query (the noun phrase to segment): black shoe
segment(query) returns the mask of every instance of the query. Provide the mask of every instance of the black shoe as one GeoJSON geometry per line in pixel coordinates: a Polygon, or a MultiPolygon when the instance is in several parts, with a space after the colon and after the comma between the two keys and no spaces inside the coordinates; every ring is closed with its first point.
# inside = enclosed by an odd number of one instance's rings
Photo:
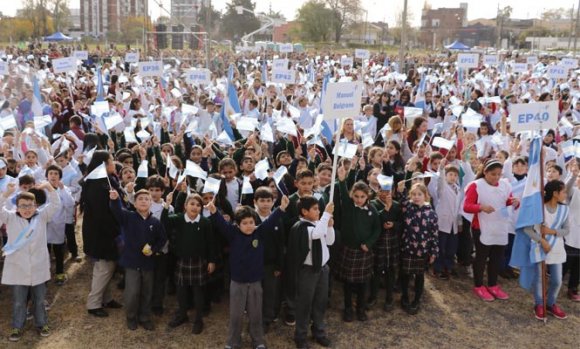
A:
{"type": "Polygon", "coordinates": [[[346,322],[352,322],[353,320],[353,312],[352,308],[348,308],[344,310],[343,315],[343,321],[346,322]]]}
{"type": "Polygon", "coordinates": [[[201,334],[203,330],[203,321],[199,320],[200,321],[195,321],[192,329],[192,333],[198,335],[196,334],[201,334]]]}
{"type": "Polygon", "coordinates": [[[315,337],[315,340],[320,346],[325,347],[330,347],[332,343],[331,342],[327,337],[323,335],[324,336],[315,337]]]}
{"type": "Polygon", "coordinates": [[[303,340],[295,340],[295,344],[297,349],[308,349],[311,347],[306,339],[301,339],[303,340]]]}
{"type": "Polygon", "coordinates": [[[189,321],[187,316],[183,317],[181,317],[175,316],[168,324],[169,327],[174,328],[175,328],[189,321]]]}
{"type": "Polygon", "coordinates": [[[439,279],[444,280],[449,280],[450,276],[449,278],[449,273],[445,271],[440,273],[439,272],[439,276],[438,274],[439,279]]]}
{"type": "Polygon", "coordinates": [[[269,322],[264,322],[263,325],[263,330],[264,334],[267,334],[270,330],[271,323],[269,322]]]}
{"type": "Polygon", "coordinates": [[[162,316],[164,312],[164,311],[163,307],[152,307],[152,309],[151,310],[154,315],[158,316],[162,316]]]}
{"type": "Polygon", "coordinates": [[[393,310],[394,308],[394,303],[392,299],[390,300],[386,300],[384,306],[383,305],[383,309],[385,312],[389,312],[393,310]]]}
{"type": "Polygon", "coordinates": [[[143,328],[144,329],[148,331],[153,331],[154,329],[154,325],[152,321],[142,321],[144,322],[140,322],[140,324],[143,328]]]}
{"type": "Polygon", "coordinates": [[[401,298],[401,306],[403,309],[403,310],[407,311],[408,308],[410,304],[408,300],[406,299],[401,298]]]}
{"type": "Polygon", "coordinates": [[[102,308],[98,308],[96,309],[92,309],[88,310],[88,313],[91,315],[98,317],[108,317],[109,314],[102,308]]]}
{"type": "Polygon", "coordinates": [[[286,325],[291,326],[295,326],[296,322],[295,320],[295,316],[290,314],[287,314],[284,321],[286,325]]]}
{"type": "Polygon", "coordinates": [[[119,309],[123,307],[123,305],[114,300],[112,300],[107,303],[103,304],[103,307],[106,308],[115,309],[119,309]]]}
{"type": "Polygon", "coordinates": [[[369,308],[374,306],[374,304],[375,306],[377,301],[376,297],[369,297],[367,301],[367,309],[369,309],[369,308]]]}
{"type": "Polygon", "coordinates": [[[368,319],[367,315],[365,310],[357,310],[357,320],[363,322],[367,321],[368,319]]]}
{"type": "Polygon", "coordinates": [[[138,326],[138,324],[136,320],[133,320],[127,319],[127,328],[132,331],[137,330],[138,326]]]}
{"type": "Polygon", "coordinates": [[[409,306],[407,309],[407,313],[411,315],[415,315],[418,313],[419,309],[419,307],[420,303],[417,301],[413,301],[409,306]]]}

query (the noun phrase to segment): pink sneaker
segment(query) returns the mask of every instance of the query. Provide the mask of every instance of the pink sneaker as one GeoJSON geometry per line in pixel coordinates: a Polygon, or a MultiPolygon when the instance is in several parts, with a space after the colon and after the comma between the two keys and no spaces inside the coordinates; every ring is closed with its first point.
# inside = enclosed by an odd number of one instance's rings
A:
{"type": "Polygon", "coordinates": [[[580,302],[580,293],[579,295],[578,291],[570,290],[568,290],[568,298],[573,301],[576,302],[580,302]]]}
{"type": "Polygon", "coordinates": [[[559,319],[566,319],[567,317],[566,313],[556,304],[555,304],[550,307],[549,305],[547,308],[548,313],[555,317],[559,319]]]}
{"type": "Polygon", "coordinates": [[[474,286],[473,291],[477,297],[478,297],[482,300],[488,302],[494,301],[494,297],[489,293],[485,286],[481,286],[479,287],[475,287],[474,286]]]}
{"type": "Polygon", "coordinates": [[[505,300],[509,299],[509,295],[503,291],[499,285],[494,285],[496,286],[488,287],[487,288],[487,289],[491,295],[497,299],[504,300],[505,300]]]}
{"type": "Polygon", "coordinates": [[[544,321],[546,317],[544,312],[543,305],[536,305],[534,308],[535,318],[541,321],[544,321]]]}

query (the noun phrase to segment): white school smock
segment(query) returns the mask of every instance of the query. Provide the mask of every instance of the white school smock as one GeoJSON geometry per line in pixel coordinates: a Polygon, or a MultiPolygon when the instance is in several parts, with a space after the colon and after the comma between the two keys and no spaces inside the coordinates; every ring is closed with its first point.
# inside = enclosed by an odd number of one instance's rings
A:
{"type": "Polygon", "coordinates": [[[572,196],[569,202],[569,213],[568,217],[570,233],[564,238],[565,244],[576,249],[580,249],[580,214],[577,213],[580,212],[580,188],[574,187],[572,192],[572,196]]]}
{"type": "Polygon", "coordinates": [[[65,241],[65,226],[67,223],[68,217],[71,213],[71,209],[74,213],[75,202],[69,190],[65,186],[63,189],[59,188],[56,191],[60,199],[61,205],[47,224],[46,233],[47,231],[47,243],[52,244],[63,244],[65,241]]]}
{"type": "MultiPolygon", "coordinates": [[[[562,237],[554,236],[556,240],[554,245],[551,249],[546,256],[546,264],[560,264],[566,262],[566,252],[564,246],[564,241],[562,237]]],[[[548,227],[552,227],[558,211],[557,209],[551,214],[547,208],[548,207],[544,207],[544,224],[548,227]]],[[[557,230],[562,227],[556,227],[557,230]]]]}
{"type": "Polygon", "coordinates": [[[508,239],[509,222],[506,216],[507,211],[506,204],[511,192],[511,185],[505,180],[500,180],[498,186],[493,186],[487,183],[483,177],[475,181],[478,195],[478,204],[483,205],[488,205],[493,207],[495,211],[489,214],[482,211],[478,213],[478,219],[481,233],[480,240],[483,245],[508,245],[508,239]]]}

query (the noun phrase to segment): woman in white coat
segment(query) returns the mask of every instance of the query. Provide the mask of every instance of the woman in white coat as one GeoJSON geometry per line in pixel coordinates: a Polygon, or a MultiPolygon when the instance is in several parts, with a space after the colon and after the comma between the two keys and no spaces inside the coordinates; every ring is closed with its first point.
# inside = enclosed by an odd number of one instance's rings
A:
{"type": "Polygon", "coordinates": [[[38,189],[48,191],[48,204],[38,210],[33,194],[25,192],[18,195],[16,211],[6,209],[5,204],[15,191],[16,184],[10,183],[0,199],[0,222],[6,225],[8,243],[3,249],[5,259],[1,284],[11,285],[13,289],[13,305],[12,332],[9,338],[12,341],[17,341],[21,338],[22,330],[26,321],[27,299],[29,292],[32,296],[35,325],[43,337],[50,334],[47,322],[47,315],[44,305],[46,290],[45,282],[50,279],[50,262],[47,248],[46,225],[60,206],[59,196],[50,183],[46,182],[36,187],[38,189]]]}

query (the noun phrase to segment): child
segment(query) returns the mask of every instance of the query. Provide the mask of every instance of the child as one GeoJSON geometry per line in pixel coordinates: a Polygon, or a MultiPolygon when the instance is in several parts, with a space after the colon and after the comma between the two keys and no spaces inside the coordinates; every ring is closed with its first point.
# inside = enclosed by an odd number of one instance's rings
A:
{"type": "Polygon", "coordinates": [[[418,312],[424,287],[424,274],[426,267],[425,263],[432,264],[438,254],[437,227],[438,218],[436,213],[429,203],[429,198],[428,191],[425,185],[420,183],[416,183],[411,188],[409,192],[410,199],[403,202],[403,206],[404,228],[401,241],[401,267],[400,271],[401,297],[401,305],[408,314],[414,315],[418,312]],[[415,276],[414,287],[415,291],[413,303],[410,303],[409,296],[409,283],[413,274],[415,276]]]}
{"type": "Polygon", "coordinates": [[[438,238],[439,254],[435,260],[434,269],[434,273],[442,279],[447,280],[454,267],[454,261],[458,245],[458,222],[461,194],[461,189],[457,183],[459,176],[459,170],[452,165],[447,165],[447,161],[445,158],[441,161],[437,187],[438,204],[436,207],[436,211],[438,219],[438,238]]]}
{"type": "Polygon", "coordinates": [[[373,258],[372,247],[379,236],[381,231],[379,216],[374,207],[368,205],[370,190],[367,184],[363,182],[356,182],[349,194],[346,184],[346,170],[342,165],[338,170],[339,187],[341,206],[341,236],[343,245],[338,258],[339,268],[338,273],[339,277],[344,283],[344,308],[343,321],[348,322],[353,322],[352,293],[356,291],[357,299],[357,320],[362,321],[367,321],[366,308],[366,285],[372,276],[373,258]]]}
{"type": "Polygon", "coordinates": [[[219,163],[218,170],[225,180],[227,191],[227,199],[234,210],[239,204],[239,200],[241,192],[242,182],[236,177],[237,173],[237,168],[236,164],[234,160],[230,158],[223,158],[219,163]]]}
{"type": "MultiPolygon", "coordinates": [[[[549,273],[549,285],[546,294],[547,299],[546,301],[548,313],[559,319],[567,319],[566,313],[555,303],[562,283],[562,265],[566,260],[566,254],[563,237],[569,235],[568,207],[562,203],[568,198],[564,182],[556,180],[547,183],[544,189],[544,221],[539,234],[533,227],[527,228],[523,231],[536,243],[539,244],[545,253],[545,257],[546,269],[549,273]]],[[[541,262],[535,264],[535,276],[532,287],[534,296],[535,304],[534,310],[536,319],[541,320],[545,320],[545,315],[543,306],[541,262]]]]}
{"type": "Polygon", "coordinates": [[[401,206],[398,202],[393,200],[392,191],[392,187],[381,185],[377,198],[371,202],[371,203],[379,213],[382,229],[373,250],[375,256],[374,265],[374,273],[371,282],[371,289],[368,304],[370,306],[375,304],[380,282],[380,278],[385,277],[385,282],[386,293],[385,304],[383,309],[386,313],[393,309],[393,292],[397,270],[399,263],[399,243],[402,226],[402,213],[401,206]]]}
{"type": "Polygon", "coordinates": [[[37,189],[49,191],[48,204],[39,209],[33,194],[25,192],[18,195],[16,201],[16,211],[6,209],[5,204],[7,200],[15,191],[16,183],[9,183],[5,192],[0,198],[0,222],[7,225],[8,243],[3,249],[5,258],[2,276],[2,284],[13,286],[13,306],[12,331],[8,339],[13,342],[20,340],[26,319],[27,303],[29,293],[32,299],[35,324],[41,336],[45,337],[50,335],[45,305],[46,281],[50,280],[50,261],[47,248],[46,227],[48,222],[60,206],[60,200],[57,193],[49,182],[45,182],[37,187],[37,189]]]}
{"type": "Polygon", "coordinates": [[[203,330],[203,318],[204,296],[203,287],[207,282],[208,277],[215,269],[215,242],[212,233],[212,225],[209,220],[201,215],[203,205],[202,198],[197,194],[188,195],[185,202],[184,213],[169,215],[168,208],[173,198],[173,192],[167,196],[164,209],[162,213],[162,221],[173,234],[171,249],[177,258],[176,272],[177,296],[179,307],[174,317],[169,324],[170,329],[177,327],[188,321],[187,312],[192,292],[194,297],[196,315],[192,331],[193,334],[200,334],[203,330]]]}
{"type": "MultiPolygon", "coordinates": [[[[565,275],[568,270],[570,273],[568,284],[568,298],[575,302],[580,302],[580,294],[578,288],[580,277],[580,215],[576,214],[569,214],[568,217],[570,228],[570,234],[565,238],[566,262],[563,267],[565,275]]],[[[577,162],[571,169],[572,176],[568,179],[567,184],[569,201],[569,207],[570,211],[575,213],[580,212],[580,187],[579,165],[577,162]]]]}
{"type": "Polygon", "coordinates": [[[62,171],[60,167],[56,165],[50,165],[46,170],[46,177],[51,185],[58,193],[61,203],[61,209],[55,213],[52,219],[47,225],[47,239],[49,251],[53,250],[56,260],[56,277],[55,282],[58,286],[62,286],[66,280],[66,276],[64,273],[64,254],[65,228],[67,216],[74,209],[75,203],[73,198],[68,188],[61,181],[62,175],[62,171]]]}
{"type": "Polygon", "coordinates": [[[475,181],[467,186],[463,207],[465,212],[474,214],[471,225],[473,238],[476,250],[476,257],[473,265],[474,277],[474,294],[484,301],[492,301],[496,299],[507,300],[510,296],[503,291],[497,283],[498,272],[503,259],[505,246],[508,242],[508,233],[509,227],[507,207],[511,205],[515,208],[519,208],[519,200],[512,197],[510,184],[501,179],[503,166],[499,161],[492,159],[487,161],[477,176],[475,181]],[[486,263],[488,275],[488,287],[483,286],[483,276],[486,263]]]}
{"type": "Polygon", "coordinates": [[[263,336],[262,317],[262,290],[261,283],[264,271],[264,234],[273,233],[275,225],[288,206],[289,200],[285,195],[281,201],[280,207],[276,210],[260,225],[256,227],[256,214],[254,210],[246,206],[241,207],[235,212],[234,219],[236,225],[226,222],[211,201],[207,207],[211,214],[211,220],[217,227],[221,234],[227,238],[230,244],[230,314],[228,336],[226,348],[238,348],[241,344],[242,316],[246,310],[250,321],[249,330],[254,348],[266,348],[263,336]]]}
{"type": "Polygon", "coordinates": [[[111,190],[109,196],[111,201],[110,207],[123,232],[124,238],[124,245],[119,262],[125,269],[125,285],[124,292],[127,326],[129,330],[136,330],[139,323],[145,330],[152,331],[154,326],[150,318],[154,276],[154,260],[150,257],[161,250],[166,242],[165,230],[160,221],[151,214],[151,194],[146,190],[139,190],[135,195],[135,211],[129,211],[124,208],[116,190],[111,190]]]}
{"type": "Polygon", "coordinates": [[[334,245],[335,237],[332,215],[334,207],[333,203],[328,203],[323,214],[319,221],[320,214],[318,200],[309,196],[304,196],[298,202],[298,209],[300,213],[300,221],[293,225],[290,235],[288,247],[288,259],[291,264],[289,267],[292,291],[296,294],[296,317],[295,342],[297,348],[308,348],[307,338],[308,326],[312,319],[312,333],[317,343],[324,347],[330,347],[331,341],[326,337],[324,318],[328,302],[329,269],[327,264],[330,256],[328,246],[334,245]]]}
{"type": "MultiPolygon", "coordinates": [[[[284,259],[285,236],[282,221],[278,220],[275,225],[273,234],[265,234],[264,239],[264,279],[262,280],[263,296],[263,312],[264,332],[267,333],[272,322],[276,319],[280,309],[281,276],[284,259]]],[[[274,204],[272,192],[268,187],[259,187],[254,194],[254,205],[259,218],[258,225],[266,220],[272,213],[272,208],[274,204]]]]}

